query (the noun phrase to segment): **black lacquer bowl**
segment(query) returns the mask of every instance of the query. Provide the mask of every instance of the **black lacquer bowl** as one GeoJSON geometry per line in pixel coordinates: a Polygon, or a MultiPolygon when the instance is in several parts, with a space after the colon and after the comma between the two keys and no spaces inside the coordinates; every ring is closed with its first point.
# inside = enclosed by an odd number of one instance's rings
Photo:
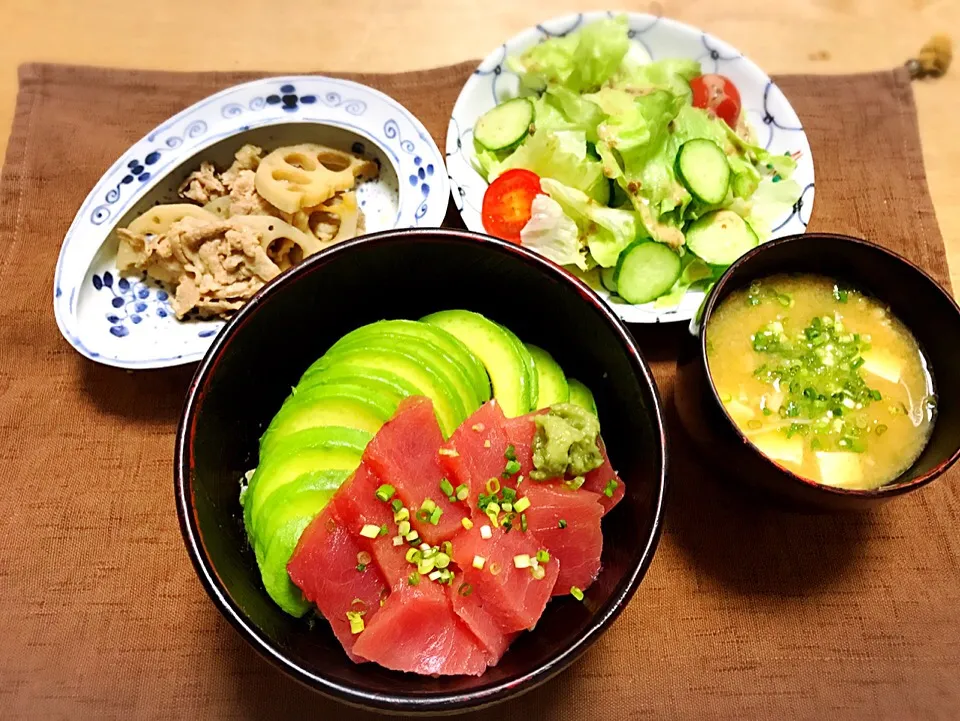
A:
{"type": "Polygon", "coordinates": [[[837,510],[864,508],[917,489],[938,477],[960,457],[960,406],[951,400],[960,397],[960,309],[950,295],[918,267],[893,252],[863,240],[835,234],[813,233],[787,237],[762,244],[736,261],[716,283],[681,346],[675,390],[676,405],[683,425],[717,469],[788,505],[800,508],[837,510]],[[929,361],[940,401],[931,438],[917,461],[893,482],[871,491],[846,490],[819,484],[800,477],[762,455],[737,428],[727,414],[708,373],[705,330],[716,307],[734,290],[748,286],[753,280],[779,273],[811,273],[829,276],[868,293],[889,305],[893,313],[912,331],[929,361]]]}
{"type": "Polygon", "coordinates": [[[297,680],[318,691],[349,703],[396,713],[444,713],[491,704],[525,692],[557,674],[578,658],[618,616],[635,592],[652,559],[660,532],[666,476],[666,439],[660,400],[648,367],[628,331],[591,290],[558,267],[521,247],[473,233],[430,229],[385,232],[345,243],[312,257],[265,288],[225,328],[202,361],[190,388],[177,437],[175,487],[182,534],[198,575],[219,610],[257,651],[297,680]],[[371,664],[355,665],[349,661],[325,623],[308,624],[285,615],[266,595],[245,537],[238,500],[239,478],[257,463],[258,438],[304,370],[343,334],[358,326],[385,318],[417,318],[448,307],[472,309],[508,326],[523,339],[548,349],[570,375],[584,381],[595,393],[606,446],[628,490],[625,500],[604,519],[603,569],[583,604],[568,596],[552,601],[534,631],[520,636],[503,659],[481,677],[432,678],[391,672],[371,664]]]}

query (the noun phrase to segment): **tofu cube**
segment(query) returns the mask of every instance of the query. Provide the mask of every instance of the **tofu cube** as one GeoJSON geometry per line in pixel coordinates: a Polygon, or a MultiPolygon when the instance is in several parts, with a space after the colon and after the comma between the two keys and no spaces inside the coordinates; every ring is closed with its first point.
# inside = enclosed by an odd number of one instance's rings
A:
{"type": "Polygon", "coordinates": [[[753,409],[738,400],[734,399],[724,404],[728,413],[738,426],[744,426],[750,420],[755,418],[756,414],[753,409]]]}
{"type": "Polygon", "coordinates": [[[863,353],[862,357],[864,361],[862,368],[866,372],[895,384],[900,382],[901,374],[901,366],[900,361],[888,352],[878,349],[872,349],[863,353]]]}
{"type": "Polygon", "coordinates": [[[765,455],[772,460],[784,463],[789,463],[798,466],[802,465],[804,453],[803,439],[799,436],[788,438],[780,431],[766,431],[750,437],[751,442],[765,455]]]}
{"type": "Polygon", "coordinates": [[[816,452],[816,457],[820,473],[820,482],[834,487],[850,489],[861,488],[863,479],[860,454],[851,452],[816,452]]]}

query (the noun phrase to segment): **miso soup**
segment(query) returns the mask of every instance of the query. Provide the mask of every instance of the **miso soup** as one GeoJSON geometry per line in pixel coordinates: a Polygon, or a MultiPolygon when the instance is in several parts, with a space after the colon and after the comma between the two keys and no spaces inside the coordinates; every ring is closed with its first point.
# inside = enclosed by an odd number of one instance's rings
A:
{"type": "Polygon", "coordinates": [[[705,332],[710,376],[730,417],[759,451],[780,465],[811,481],[846,489],[874,489],[895,479],[916,460],[931,435],[935,412],[934,380],[918,343],[907,328],[880,301],[826,277],[811,275],[774,275],[730,294],[714,311],[705,332]]]}

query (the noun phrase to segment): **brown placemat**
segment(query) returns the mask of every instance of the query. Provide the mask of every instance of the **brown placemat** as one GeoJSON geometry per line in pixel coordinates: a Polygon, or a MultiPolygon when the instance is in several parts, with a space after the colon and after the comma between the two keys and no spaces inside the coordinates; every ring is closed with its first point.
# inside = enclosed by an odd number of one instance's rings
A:
{"type": "MultiPolygon", "coordinates": [[[[60,241],[88,189],[121,152],[164,118],[215,90],[256,76],[244,73],[179,74],[33,65],[20,69],[21,88],[0,193],[0,718],[372,719],[320,697],[284,678],[249,648],[219,615],[196,579],[178,532],[172,489],[173,433],[192,368],[134,374],[86,362],[59,336],[52,313],[52,275],[60,241]]],[[[960,709],[960,468],[926,489],[867,514],[842,516],[799,516],[753,507],[709,482],[674,417],[671,405],[674,347],[679,328],[637,329],[670,409],[672,460],[666,530],[654,563],[635,598],[613,628],[562,677],[484,717],[512,719],[959,718],[960,709]]],[[[816,163],[817,193],[811,228],[857,233],[897,249],[947,284],[945,253],[926,186],[912,94],[906,73],[899,71],[854,76],[778,78],[807,128],[816,163]]],[[[423,120],[442,148],[451,103],[474,63],[422,72],[351,76],[394,95],[423,120]]]]}

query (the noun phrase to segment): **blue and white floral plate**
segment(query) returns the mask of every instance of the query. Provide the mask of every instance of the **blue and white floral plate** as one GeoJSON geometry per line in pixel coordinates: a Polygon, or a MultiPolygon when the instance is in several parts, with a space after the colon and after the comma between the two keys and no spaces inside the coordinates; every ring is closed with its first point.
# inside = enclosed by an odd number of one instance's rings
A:
{"type": "MultiPolygon", "coordinates": [[[[772,238],[805,232],[812,208],[814,192],[814,166],[808,142],[797,115],[781,91],[763,71],[736,49],[700,30],[669,19],[636,13],[623,13],[628,17],[629,35],[635,44],[630,53],[653,60],[672,58],[692,58],[700,61],[705,72],[717,72],[729,77],[739,89],[743,108],[761,144],[776,154],[789,153],[798,161],[794,177],[802,191],[792,210],[774,224],[772,238]]],[[[615,14],[608,12],[593,12],[559,17],[526,29],[511,38],[485,58],[465,84],[455,104],[446,139],[446,158],[454,202],[468,229],[484,232],[480,211],[487,184],[474,167],[473,127],[480,116],[498,103],[519,93],[519,79],[505,67],[505,59],[551,37],[566,35],[588,24],[615,14]]],[[[693,318],[704,296],[702,291],[690,290],[677,307],[657,308],[654,303],[632,305],[612,298],[597,284],[596,290],[606,298],[620,317],[629,322],[644,323],[684,321],[693,318]]]]}
{"type": "Polygon", "coordinates": [[[96,362],[131,369],[161,368],[200,360],[225,321],[175,318],[169,304],[169,290],[142,276],[121,275],[115,265],[117,242],[114,231],[157,203],[184,202],[176,197],[179,183],[205,159],[222,168],[230,164],[234,152],[248,141],[269,150],[282,145],[313,142],[349,150],[380,159],[381,177],[358,187],[357,194],[369,232],[399,227],[440,226],[448,206],[449,188],[441,153],[421,122],[399,103],[381,92],[353,82],[318,76],[294,76],[259,80],[229,88],[203,100],[167,120],[127,150],[102,177],[85,200],[64,238],[55,273],[54,310],[60,331],[77,351],[96,362]]]}

